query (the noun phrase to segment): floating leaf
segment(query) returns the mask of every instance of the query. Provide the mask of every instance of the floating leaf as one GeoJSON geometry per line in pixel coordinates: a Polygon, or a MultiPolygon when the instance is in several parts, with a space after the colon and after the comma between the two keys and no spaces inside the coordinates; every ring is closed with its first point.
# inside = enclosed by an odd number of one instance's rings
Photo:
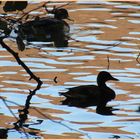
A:
{"type": "Polygon", "coordinates": [[[3,9],[5,12],[10,12],[18,10],[21,11],[25,9],[27,7],[28,3],[27,1],[7,1],[4,6],[3,9]]]}
{"type": "Polygon", "coordinates": [[[25,45],[21,37],[19,36],[18,35],[16,39],[17,45],[19,50],[21,51],[25,50],[25,45]]]}
{"type": "Polygon", "coordinates": [[[27,1],[15,1],[14,7],[15,5],[16,10],[22,11],[23,10],[27,7],[28,3],[27,1]]]}
{"type": "Polygon", "coordinates": [[[3,9],[5,12],[9,12],[16,11],[15,2],[11,1],[7,1],[4,6],[3,9]]]}

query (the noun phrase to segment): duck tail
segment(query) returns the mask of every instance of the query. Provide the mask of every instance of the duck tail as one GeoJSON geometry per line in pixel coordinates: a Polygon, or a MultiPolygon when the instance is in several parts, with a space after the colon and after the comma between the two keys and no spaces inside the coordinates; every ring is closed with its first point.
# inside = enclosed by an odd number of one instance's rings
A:
{"type": "Polygon", "coordinates": [[[64,93],[63,92],[59,92],[60,97],[61,96],[64,96],[64,93]]]}

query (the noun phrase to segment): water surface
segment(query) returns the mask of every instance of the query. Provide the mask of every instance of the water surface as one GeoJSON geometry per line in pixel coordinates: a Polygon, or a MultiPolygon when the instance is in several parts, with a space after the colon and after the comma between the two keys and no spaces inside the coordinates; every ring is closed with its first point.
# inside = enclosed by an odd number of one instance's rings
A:
{"type": "MultiPolygon", "coordinates": [[[[139,90],[140,84],[140,65],[136,60],[139,53],[140,37],[140,27],[139,4],[131,2],[96,2],[81,2],[75,3],[65,6],[68,10],[71,18],[74,19],[74,22],[69,22],[71,29],[71,36],[75,40],[69,40],[69,48],[55,48],[43,42],[33,42],[26,46],[28,48],[24,51],[19,53],[22,60],[43,82],[41,89],[32,97],[29,111],[28,118],[24,124],[24,128],[19,131],[13,129],[13,125],[16,121],[15,116],[19,118],[19,109],[23,109],[30,91],[36,89],[36,82],[33,80],[29,80],[29,76],[22,67],[18,65],[14,58],[4,49],[0,47],[1,56],[0,57],[0,96],[7,100],[7,104],[13,112],[12,114],[3,100],[0,100],[0,120],[1,118],[0,129],[7,129],[7,138],[90,138],[128,138],[126,139],[140,138],[140,133],[139,129],[140,121],[140,113],[138,109],[140,105],[140,94],[139,90]],[[101,71],[107,71],[120,80],[119,82],[109,82],[106,84],[116,92],[116,99],[108,103],[108,106],[112,106],[118,110],[113,111],[114,115],[109,116],[97,114],[95,105],[84,109],[81,108],[71,107],[61,105],[61,102],[64,98],[59,95],[59,92],[66,91],[68,88],[80,85],[92,84],[96,84],[96,80],[97,74],[101,71]],[[56,76],[57,78],[57,82],[53,81],[56,76]]],[[[15,43],[9,40],[6,40],[10,47],[17,51],[15,43]]],[[[31,14],[43,14],[39,11],[36,11],[31,14]]]]}

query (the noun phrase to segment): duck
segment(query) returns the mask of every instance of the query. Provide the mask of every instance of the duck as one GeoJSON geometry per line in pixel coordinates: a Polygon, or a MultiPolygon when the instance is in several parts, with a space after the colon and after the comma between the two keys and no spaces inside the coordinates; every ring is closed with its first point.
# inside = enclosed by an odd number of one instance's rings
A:
{"type": "Polygon", "coordinates": [[[65,105],[79,107],[83,108],[91,106],[97,106],[97,112],[101,112],[101,110],[105,109],[106,111],[106,104],[110,101],[114,99],[115,99],[116,96],[115,91],[110,88],[106,85],[106,82],[110,80],[116,81],[120,81],[118,79],[113,77],[109,72],[105,71],[100,71],[97,77],[97,84],[99,85],[82,85],[75,87],[69,88],[67,92],[59,92],[60,96],[64,96],[66,98],[60,102],[62,103],[60,104],[65,105]]]}
{"type": "Polygon", "coordinates": [[[69,24],[63,19],[69,19],[69,15],[67,10],[63,8],[59,8],[61,9],[54,10],[49,13],[55,14],[54,15],[54,17],[49,17],[35,18],[35,19],[24,23],[20,25],[19,26],[18,31],[18,35],[24,39],[28,41],[37,41],[50,42],[54,42],[54,46],[57,47],[67,47],[68,45],[68,35],[70,31],[70,27],[69,24]]]}

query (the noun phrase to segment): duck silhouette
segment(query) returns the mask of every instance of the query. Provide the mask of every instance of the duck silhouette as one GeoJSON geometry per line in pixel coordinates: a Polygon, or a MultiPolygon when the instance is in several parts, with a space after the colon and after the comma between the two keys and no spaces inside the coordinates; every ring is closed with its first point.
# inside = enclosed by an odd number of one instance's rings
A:
{"type": "Polygon", "coordinates": [[[69,15],[67,10],[63,8],[59,8],[61,9],[54,10],[50,12],[48,12],[54,14],[54,17],[37,18],[34,20],[26,22],[25,23],[20,25],[19,27],[19,31],[18,32],[19,36],[28,41],[39,41],[50,42],[54,42],[55,47],[67,47],[68,45],[68,36],[70,29],[69,25],[68,24],[64,19],[69,19],[69,15]]]}
{"type": "Polygon", "coordinates": [[[84,85],[76,87],[70,88],[69,89],[67,92],[63,93],[62,92],[59,94],[66,97],[66,99],[60,102],[62,102],[62,105],[66,105],[71,106],[80,107],[82,108],[92,106],[97,106],[97,110],[96,108],[97,113],[104,113],[104,115],[106,111],[107,114],[111,114],[112,109],[113,111],[112,107],[106,107],[107,102],[108,102],[114,99],[115,97],[116,96],[114,91],[106,85],[106,81],[112,80],[117,81],[119,80],[115,78],[110,74],[111,73],[105,71],[101,71],[98,75],[97,78],[97,82],[98,86],[96,85],[84,85]]]}

